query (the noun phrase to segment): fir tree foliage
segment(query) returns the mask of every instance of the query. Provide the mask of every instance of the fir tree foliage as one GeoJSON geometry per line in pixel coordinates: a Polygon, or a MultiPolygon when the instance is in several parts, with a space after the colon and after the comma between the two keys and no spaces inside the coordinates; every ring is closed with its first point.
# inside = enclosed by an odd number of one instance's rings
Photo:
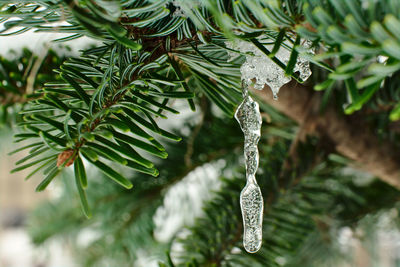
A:
{"type": "MultiPolygon", "coordinates": [[[[380,138],[399,143],[399,134],[390,128],[390,123],[400,118],[399,90],[400,48],[400,2],[396,0],[381,1],[367,0],[213,0],[191,1],[147,0],[52,0],[34,1],[0,1],[0,21],[5,23],[0,35],[18,34],[28,31],[69,33],[68,37],[52,40],[63,42],[87,36],[100,40],[102,45],[82,51],[79,56],[57,62],[55,77],[47,79],[44,87],[34,87],[34,97],[28,96],[22,112],[21,133],[16,135],[16,141],[25,143],[18,151],[27,150],[30,154],[17,162],[16,171],[32,167],[31,175],[43,170],[44,178],[36,190],[44,190],[64,168],[73,165],[74,180],[63,179],[66,189],[59,202],[44,204],[32,217],[32,235],[36,243],[41,243],[53,236],[66,234],[75,242],[80,231],[77,224],[95,230],[101,235],[86,248],[83,262],[88,266],[130,266],[140,249],[151,250],[161,260],[160,266],[292,266],[307,265],[305,257],[297,257],[299,251],[325,243],[324,228],[344,226],[353,226],[366,214],[392,207],[400,195],[398,191],[379,181],[363,186],[353,183],[353,177],[344,171],[352,162],[336,154],[327,140],[313,137],[300,143],[295,135],[299,130],[295,123],[269,106],[260,102],[261,110],[269,115],[270,124],[264,128],[260,148],[260,171],[258,180],[265,199],[263,246],[258,254],[247,254],[241,250],[241,217],[238,197],[244,182],[244,170],[238,167],[228,174],[221,173],[223,184],[212,199],[204,204],[204,215],[188,228],[189,236],[173,238],[170,244],[159,245],[152,236],[155,227],[151,219],[160,203],[165,190],[198,166],[223,158],[230,170],[240,162],[242,135],[232,117],[241,99],[240,68],[247,54],[226,47],[226,42],[238,39],[251,42],[295,80],[302,83],[294,68],[299,54],[312,62],[314,90],[323,91],[321,111],[331,102],[337,103],[337,112],[349,115],[361,111],[368,111],[368,119],[380,138]],[[204,116],[203,123],[192,127],[188,137],[178,130],[162,129],[160,121],[180,112],[172,105],[176,100],[185,101],[192,110],[198,109],[204,116]],[[88,166],[93,166],[121,187],[105,183],[103,178],[91,179],[88,166]],[[83,220],[75,202],[65,201],[77,194],[84,214],[97,220],[83,220]],[[285,64],[275,56],[279,49],[289,49],[290,60],[285,64]],[[179,255],[163,251],[179,243],[183,248],[179,255]],[[315,55],[301,47],[303,40],[311,41],[315,55]],[[238,54],[233,61],[228,56],[228,52],[238,54]],[[211,105],[218,107],[219,111],[211,110],[211,105]],[[49,227],[42,228],[43,219],[49,227]],[[133,177],[125,174],[135,171],[133,177]]],[[[20,94],[8,86],[19,78],[10,74],[11,66],[0,72],[1,95],[20,94]]],[[[16,103],[11,101],[2,103],[3,111],[16,103]]]]}
{"type": "MultiPolygon", "coordinates": [[[[194,1],[185,9],[169,1],[26,1],[1,4],[1,16],[4,23],[3,35],[18,34],[29,30],[71,33],[70,37],[53,40],[59,42],[87,36],[102,40],[105,45],[83,51],[79,57],[66,60],[58,71],[63,82],[48,82],[45,87],[37,92],[41,97],[32,101],[25,110],[23,129],[19,140],[29,139],[30,155],[20,161],[19,169],[32,166],[43,168],[45,177],[36,190],[41,191],[55,178],[62,168],[76,162],[75,174],[81,182],[80,192],[85,193],[83,157],[113,180],[126,188],[132,188],[131,182],[107,165],[106,161],[116,162],[140,172],[157,176],[159,172],[147,155],[166,158],[168,154],[158,140],[159,136],[179,141],[179,137],[159,128],[153,118],[166,118],[169,112],[176,113],[168,104],[173,98],[186,98],[191,108],[195,110],[194,95],[206,95],[225,113],[231,117],[240,99],[239,74],[240,56],[236,61],[228,62],[225,44],[226,38],[237,38],[251,41],[297,80],[297,74],[292,72],[299,53],[298,45],[301,37],[314,41],[316,47],[321,50],[311,61],[331,72],[323,83],[316,86],[317,90],[330,89],[338,81],[343,81],[350,100],[345,111],[350,113],[361,108],[381,86],[383,80],[398,70],[398,63],[396,30],[400,24],[396,17],[397,1],[389,1],[387,5],[374,1],[194,1]],[[291,44],[287,48],[292,50],[287,66],[273,55],[283,47],[283,42],[291,44]],[[357,82],[353,77],[367,66],[368,70],[357,82]],[[263,45],[274,42],[274,48],[271,52],[263,45]],[[181,8],[184,16],[176,14],[181,8]],[[26,163],[30,158],[36,161],[26,163]],[[384,57],[383,63],[377,61],[384,57]]],[[[399,110],[397,105],[390,115],[390,119],[397,119],[399,110]]]]}

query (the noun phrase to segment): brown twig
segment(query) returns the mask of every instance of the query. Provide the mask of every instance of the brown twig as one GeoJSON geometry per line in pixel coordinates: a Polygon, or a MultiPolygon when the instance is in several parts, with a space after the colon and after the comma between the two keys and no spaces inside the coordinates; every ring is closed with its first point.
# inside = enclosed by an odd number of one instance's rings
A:
{"type": "Polygon", "coordinates": [[[400,153],[392,143],[379,140],[367,123],[354,116],[346,116],[340,113],[332,104],[328,106],[322,115],[318,112],[313,114],[312,118],[306,118],[309,110],[319,108],[322,98],[322,94],[313,90],[310,86],[302,85],[293,81],[281,87],[278,101],[272,100],[272,94],[268,88],[261,91],[253,90],[254,94],[258,95],[261,99],[296,121],[299,125],[303,125],[310,119],[312,120],[313,128],[312,132],[329,141],[337,152],[353,160],[358,164],[357,166],[377,176],[382,180],[399,189],[400,189],[400,153]],[[310,101],[313,97],[315,101],[310,101]]]}

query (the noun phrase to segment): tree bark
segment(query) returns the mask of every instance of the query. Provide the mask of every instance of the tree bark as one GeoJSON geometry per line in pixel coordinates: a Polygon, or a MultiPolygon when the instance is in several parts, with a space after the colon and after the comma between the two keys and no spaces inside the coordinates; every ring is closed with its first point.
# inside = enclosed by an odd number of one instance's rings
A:
{"type": "Polygon", "coordinates": [[[258,96],[264,101],[294,120],[299,123],[300,127],[306,128],[308,133],[316,133],[324,138],[328,138],[338,153],[355,161],[358,166],[400,190],[400,154],[391,143],[379,140],[375,134],[366,123],[352,116],[347,116],[340,113],[334,106],[330,104],[323,113],[319,112],[322,94],[313,90],[311,87],[292,81],[281,88],[279,92],[279,98],[277,101],[273,100],[271,90],[266,86],[262,91],[252,90],[254,94],[258,96]]]}

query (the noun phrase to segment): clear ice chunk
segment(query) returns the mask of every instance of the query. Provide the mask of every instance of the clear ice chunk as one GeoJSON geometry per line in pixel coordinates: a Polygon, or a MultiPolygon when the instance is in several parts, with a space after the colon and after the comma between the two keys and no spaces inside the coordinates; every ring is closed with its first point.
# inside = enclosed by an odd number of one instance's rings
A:
{"type": "Polygon", "coordinates": [[[261,134],[261,128],[262,120],[258,103],[251,98],[248,93],[248,85],[246,81],[243,81],[243,101],[239,106],[235,114],[235,118],[239,123],[244,135],[244,150],[246,170],[246,175],[247,183],[240,195],[240,204],[242,213],[244,230],[243,243],[245,250],[250,253],[255,253],[260,249],[262,242],[262,229],[263,207],[263,200],[261,192],[255,178],[255,175],[258,168],[259,160],[258,148],[257,147],[261,134]]]}
{"type": "MultiPolygon", "coordinates": [[[[285,75],[285,71],[275,63],[266,55],[250,42],[234,40],[234,41],[225,42],[227,47],[241,52],[246,54],[246,61],[242,64],[241,69],[242,80],[249,82],[254,81],[253,88],[260,90],[263,88],[266,83],[271,89],[275,100],[280,88],[291,80],[291,77],[285,75]]],[[[300,54],[294,69],[294,72],[300,72],[300,77],[304,82],[311,74],[309,62],[300,54]]],[[[282,63],[287,64],[290,57],[290,52],[286,47],[282,46],[275,55],[282,63]]],[[[302,41],[302,46],[311,53],[314,53],[311,48],[310,42],[306,41],[302,41]]],[[[228,50],[228,54],[232,59],[239,54],[229,51],[228,50]]],[[[265,47],[271,51],[274,45],[266,45],[265,47]]],[[[289,43],[284,45],[290,46],[289,43]]]]}

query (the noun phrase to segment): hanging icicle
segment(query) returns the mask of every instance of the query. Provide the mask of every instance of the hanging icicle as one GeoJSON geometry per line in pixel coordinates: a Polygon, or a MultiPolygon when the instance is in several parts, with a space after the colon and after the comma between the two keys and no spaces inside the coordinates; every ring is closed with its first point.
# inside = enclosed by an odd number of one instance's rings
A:
{"type": "MultiPolygon", "coordinates": [[[[240,196],[240,203],[243,217],[244,233],[243,244],[247,252],[254,253],[260,249],[262,240],[263,198],[255,177],[259,162],[259,157],[257,145],[261,134],[261,117],[258,104],[249,96],[248,89],[250,83],[255,89],[262,90],[266,84],[272,89],[273,97],[276,101],[279,90],[282,86],[290,81],[291,77],[285,75],[285,71],[255,46],[251,42],[233,40],[226,43],[226,47],[246,53],[246,60],[242,65],[240,70],[242,75],[243,102],[239,106],[235,114],[235,117],[239,123],[244,135],[245,142],[244,149],[247,182],[240,196]]],[[[306,80],[311,74],[311,70],[308,61],[301,52],[294,67],[294,72],[299,72],[302,80],[306,80]]],[[[286,49],[285,44],[290,48],[291,43],[286,43],[279,49],[275,55],[282,63],[288,64],[290,56],[290,50],[286,49]]],[[[309,55],[315,54],[311,46],[311,42],[303,40],[301,44],[302,49],[309,55]]],[[[234,52],[228,51],[228,55],[232,61],[238,55],[234,52]]],[[[272,49],[272,45],[266,45],[266,49],[272,49]]],[[[264,37],[260,36],[259,41],[263,42],[264,37]]]]}
{"type": "Polygon", "coordinates": [[[248,93],[248,85],[246,81],[242,81],[243,93],[243,101],[238,108],[235,114],[235,117],[239,123],[244,135],[244,150],[246,170],[246,175],[247,183],[240,195],[240,203],[242,212],[244,231],[243,244],[247,252],[254,253],[260,249],[262,241],[263,198],[261,192],[255,178],[255,175],[258,168],[259,160],[258,148],[257,147],[261,133],[261,127],[262,121],[258,103],[251,98],[248,93]]]}

